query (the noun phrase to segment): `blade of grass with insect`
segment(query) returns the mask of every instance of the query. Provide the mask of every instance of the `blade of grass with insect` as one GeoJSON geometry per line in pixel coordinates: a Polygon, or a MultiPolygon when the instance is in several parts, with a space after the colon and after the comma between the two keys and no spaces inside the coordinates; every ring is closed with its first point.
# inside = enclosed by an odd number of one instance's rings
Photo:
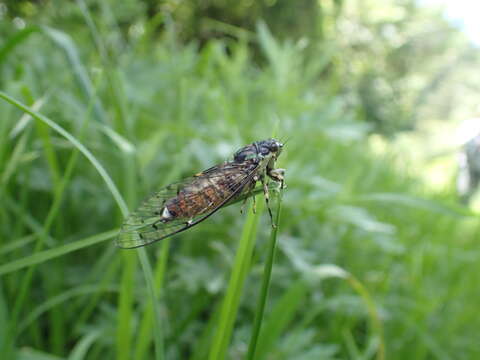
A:
{"type": "Polygon", "coordinates": [[[277,239],[277,234],[280,221],[281,203],[282,201],[283,189],[280,189],[278,193],[276,213],[274,224],[276,225],[271,231],[268,247],[268,253],[264,268],[262,280],[261,291],[259,297],[254,319],[254,323],[247,354],[247,360],[253,360],[255,357],[256,348],[262,324],[265,306],[267,299],[274,259],[275,255],[277,239]]]}
{"type": "Polygon", "coordinates": [[[213,340],[209,355],[209,360],[221,360],[225,358],[232,333],[246,277],[249,270],[256,237],[257,228],[260,215],[263,209],[263,201],[257,201],[257,210],[254,215],[252,206],[249,207],[247,219],[245,223],[238,247],[228,287],[226,291],[220,311],[220,316],[213,340]]]}

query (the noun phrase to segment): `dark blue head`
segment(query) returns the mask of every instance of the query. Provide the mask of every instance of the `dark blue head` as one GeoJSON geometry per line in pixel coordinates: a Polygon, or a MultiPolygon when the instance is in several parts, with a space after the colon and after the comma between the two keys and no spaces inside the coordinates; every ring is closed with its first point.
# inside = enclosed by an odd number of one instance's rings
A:
{"type": "Polygon", "coordinates": [[[234,161],[241,162],[250,159],[262,159],[268,157],[272,157],[275,161],[281,153],[283,146],[284,145],[277,140],[272,138],[272,139],[263,140],[255,142],[244,147],[237,151],[234,155],[234,161]]]}

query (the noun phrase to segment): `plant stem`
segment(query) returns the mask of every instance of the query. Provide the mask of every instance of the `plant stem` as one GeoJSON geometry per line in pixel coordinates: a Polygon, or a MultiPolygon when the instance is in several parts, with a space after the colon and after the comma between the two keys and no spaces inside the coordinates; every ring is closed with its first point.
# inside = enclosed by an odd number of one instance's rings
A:
{"type": "Polygon", "coordinates": [[[251,360],[255,358],[256,347],[261,328],[266,301],[267,300],[269,287],[275,254],[276,249],[277,235],[280,217],[282,195],[284,191],[280,190],[279,192],[276,212],[275,221],[275,227],[272,228],[269,242],[267,259],[264,268],[261,291],[258,301],[256,313],[255,312],[254,324],[247,354],[247,359],[251,360]]]}

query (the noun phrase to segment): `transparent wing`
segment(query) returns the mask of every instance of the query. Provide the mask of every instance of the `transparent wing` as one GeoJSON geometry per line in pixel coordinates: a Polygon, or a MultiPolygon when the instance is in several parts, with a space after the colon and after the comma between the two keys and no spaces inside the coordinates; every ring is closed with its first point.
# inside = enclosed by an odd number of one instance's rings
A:
{"type": "MultiPolygon", "coordinates": [[[[119,247],[124,248],[134,248],[150,244],[185,230],[203,221],[241,193],[245,186],[250,183],[260,164],[246,163],[226,163],[206,170],[197,176],[188,178],[180,182],[169,185],[147,198],[135,212],[131,213],[124,223],[116,242],[119,247]],[[220,180],[233,173],[242,174],[234,177],[232,181],[226,182],[221,195],[217,197],[194,216],[189,219],[181,218],[171,220],[167,222],[161,222],[161,212],[166,202],[175,197],[184,189],[195,181],[207,178],[210,181],[220,180]]],[[[189,197],[195,197],[199,194],[193,193],[189,197]]]]}

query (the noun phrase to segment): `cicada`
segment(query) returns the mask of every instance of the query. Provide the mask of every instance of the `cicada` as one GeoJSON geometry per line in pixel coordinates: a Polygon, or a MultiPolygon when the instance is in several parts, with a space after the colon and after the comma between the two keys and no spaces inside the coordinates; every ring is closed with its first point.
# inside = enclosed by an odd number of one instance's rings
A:
{"type": "Polygon", "coordinates": [[[243,197],[248,198],[259,181],[262,183],[268,210],[274,227],[272,215],[269,204],[269,195],[268,178],[273,179],[283,187],[285,169],[274,169],[275,163],[283,148],[283,144],[275,139],[267,139],[244,146],[233,155],[233,159],[212,167],[193,176],[176,183],[171,184],[163,188],[144,201],[141,206],[126,219],[117,238],[117,245],[122,248],[134,248],[150,244],[186,230],[201,222],[209,217],[225,205],[243,197]]]}

